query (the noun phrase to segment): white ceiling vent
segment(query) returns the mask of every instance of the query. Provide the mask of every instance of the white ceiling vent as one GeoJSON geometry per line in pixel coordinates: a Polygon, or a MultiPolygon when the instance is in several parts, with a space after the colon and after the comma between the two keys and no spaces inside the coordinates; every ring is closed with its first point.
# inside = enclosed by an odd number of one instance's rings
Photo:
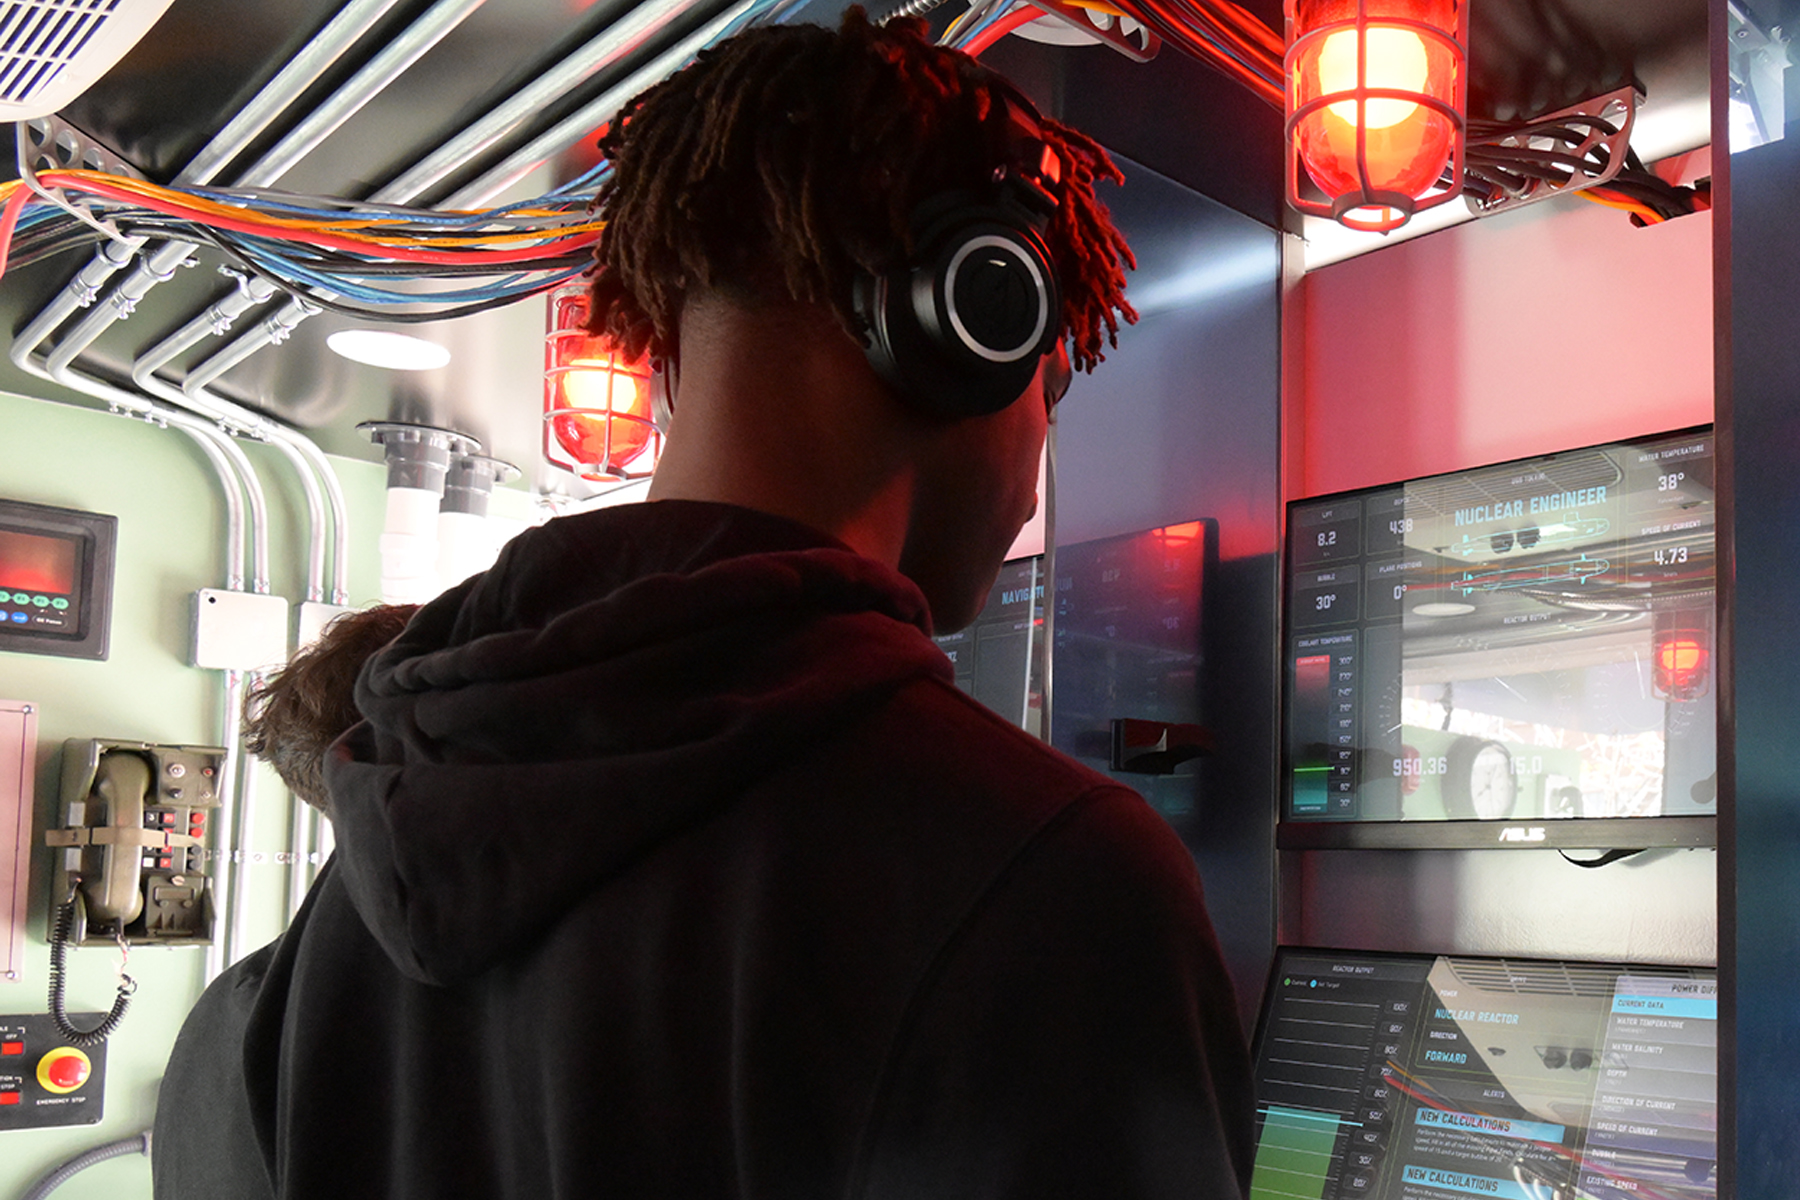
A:
{"type": "Polygon", "coordinates": [[[0,0],[0,121],[20,121],[53,114],[72,101],[108,71],[144,35],[169,6],[173,0],[0,0]]]}

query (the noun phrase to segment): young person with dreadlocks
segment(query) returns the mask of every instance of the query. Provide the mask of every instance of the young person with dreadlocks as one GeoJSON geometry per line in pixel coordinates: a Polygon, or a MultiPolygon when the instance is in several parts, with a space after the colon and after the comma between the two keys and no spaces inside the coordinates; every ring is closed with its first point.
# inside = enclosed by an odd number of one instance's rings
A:
{"type": "Polygon", "coordinates": [[[191,1119],[162,1116],[158,1144],[182,1141],[184,1172],[157,1175],[167,1200],[253,1194],[208,1183],[256,1174],[279,1197],[1231,1197],[1250,1171],[1251,1090],[1244,1041],[1190,855],[1138,795],[1033,740],[961,694],[929,634],[973,619],[1034,499],[1038,454],[1072,365],[1091,369],[1129,311],[1121,292],[1129,251],[1092,195],[1096,179],[1119,177],[1098,145],[1053,121],[968,57],[930,45],[921,21],[874,26],[853,8],[839,30],[777,26],[744,32],[625,107],[602,144],[615,172],[596,202],[605,221],[590,309],[594,326],[659,360],[673,417],[649,502],[558,519],[513,540],[494,567],[427,605],[360,675],[357,724],[327,754],[338,854],[254,982],[246,1033],[223,1047],[184,1031],[181,1054],[226,1053],[245,1081],[247,1135],[206,1176],[191,1119]]]}

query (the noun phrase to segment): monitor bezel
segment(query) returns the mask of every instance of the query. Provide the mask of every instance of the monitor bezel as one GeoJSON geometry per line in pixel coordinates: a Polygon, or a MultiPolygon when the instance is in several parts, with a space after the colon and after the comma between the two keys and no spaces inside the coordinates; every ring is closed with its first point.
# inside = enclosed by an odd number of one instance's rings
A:
{"type": "MultiPolygon", "coordinates": [[[[1289,816],[1293,776],[1288,726],[1293,698],[1289,654],[1294,634],[1290,587],[1294,572],[1294,509],[1460,475],[1532,463],[1583,452],[1700,435],[1716,437],[1716,426],[1704,424],[1569,447],[1561,450],[1318,495],[1292,498],[1284,504],[1280,590],[1280,693],[1278,743],[1280,748],[1276,845],[1279,850],[1456,850],[1491,849],[1624,850],[1675,848],[1711,848],[1717,845],[1717,814],[1695,814],[1637,817],[1573,817],[1506,820],[1365,820],[1334,818],[1295,819],[1289,816]]],[[[1713,595],[1717,604],[1717,576],[1713,595]]]]}
{"type": "Polygon", "coordinates": [[[105,661],[109,653],[112,598],[116,564],[118,520],[116,516],[0,498],[0,527],[34,535],[76,540],[79,546],[77,624],[74,634],[22,629],[0,629],[0,651],[105,661]]]}

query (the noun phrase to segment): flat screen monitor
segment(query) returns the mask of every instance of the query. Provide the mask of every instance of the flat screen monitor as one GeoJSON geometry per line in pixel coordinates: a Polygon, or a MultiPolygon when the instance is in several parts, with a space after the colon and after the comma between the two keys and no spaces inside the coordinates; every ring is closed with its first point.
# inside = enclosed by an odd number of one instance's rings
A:
{"type": "Polygon", "coordinates": [[[1285,848],[1550,846],[1623,848],[1713,844],[1715,804],[1714,444],[1711,429],[1698,428],[1289,503],[1287,517],[1284,620],[1284,791],[1278,841],[1285,848]]]}
{"type": "MultiPolygon", "coordinates": [[[[963,630],[935,637],[954,667],[957,686],[1025,731],[1042,738],[1046,649],[1054,661],[1052,745],[1104,768],[1111,758],[1113,718],[1189,724],[1200,722],[1201,602],[1206,564],[1217,542],[1213,521],[1198,520],[1055,547],[1055,600],[1047,622],[1046,555],[1022,557],[1004,563],[977,620],[963,630]]],[[[1175,817],[1179,805],[1192,803],[1193,785],[1185,776],[1164,790],[1149,776],[1134,781],[1158,810],[1175,817]]]]}
{"type": "Polygon", "coordinates": [[[1717,1195],[1717,981],[1708,968],[1282,948],[1277,953],[1256,1036],[1257,1143],[1251,1200],[1546,1200],[1561,1196],[1595,1200],[1709,1200],[1717,1195]]]}
{"type": "MultiPolygon", "coordinates": [[[[1098,769],[1125,770],[1115,759],[1115,720],[1136,720],[1154,726],[1203,724],[1203,600],[1208,563],[1216,559],[1216,523],[1208,518],[1056,547],[1054,630],[1055,657],[1052,696],[1052,745],[1098,769]]],[[[1129,781],[1161,815],[1173,820],[1191,816],[1197,798],[1192,767],[1176,767],[1187,760],[1177,754],[1171,764],[1152,773],[1132,769],[1129,781]]]]}
{"type": "Polygon", "coordinates": [[[1004,562],[979,616],[968,628],[934,638],[953,665],[956,685],[992,710],[1028,732],[1041,737],[1041,694],[1044,584],[1042,556],[1028,556],[1004,562]]]}
{"type": "Polygon", "coordinates": [[[117,521],[113,516],[0,499],[0,651],[99,659],[107,658],[117,521]]]}

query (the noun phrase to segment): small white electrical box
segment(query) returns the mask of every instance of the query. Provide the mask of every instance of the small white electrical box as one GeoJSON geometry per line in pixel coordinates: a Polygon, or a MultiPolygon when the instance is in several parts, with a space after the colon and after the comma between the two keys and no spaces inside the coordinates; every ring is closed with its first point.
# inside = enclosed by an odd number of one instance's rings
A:
{"type": "Polygon", "coordinates": [[[317,640],[329,624],[339,616],[356,610],[349,606],[329,604],[315,601],[306,601],[298,605],[294,646],[296,652],[305,649],[317,640]]]}
{"type": "Polygon", "coordinates": [[[260,670],[279,667],[287,661],[288,603],[283,597],[217,589],[199,589],[194,598],[193,666],[212,669],[260,670]]]}

